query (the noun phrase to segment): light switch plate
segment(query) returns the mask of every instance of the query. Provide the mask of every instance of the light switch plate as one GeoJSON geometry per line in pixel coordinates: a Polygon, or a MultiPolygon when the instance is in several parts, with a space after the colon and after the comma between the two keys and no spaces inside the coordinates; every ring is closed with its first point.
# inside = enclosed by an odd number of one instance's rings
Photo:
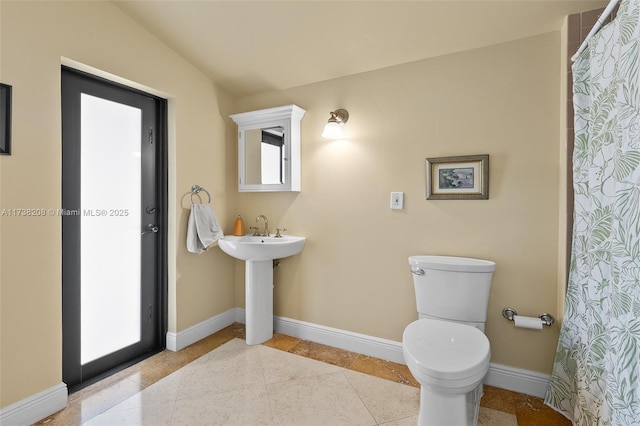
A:
{"type": "Polygon", "coordinates": [[[403,205],[404,193],[402,192],[391,192],[391,196],[390,207],[392,209],[403,209],[403,205]]]}

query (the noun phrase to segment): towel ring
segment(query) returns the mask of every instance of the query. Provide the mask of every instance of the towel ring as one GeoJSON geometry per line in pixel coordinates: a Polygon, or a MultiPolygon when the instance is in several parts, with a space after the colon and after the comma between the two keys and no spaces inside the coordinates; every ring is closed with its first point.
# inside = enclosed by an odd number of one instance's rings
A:
{"type": "Polygon", "coordinates": [[[203,191],[207,194],[208,198],[208,203],[212,202],[211,201],[211,196],[209,192],[204,188],[198,185],[193,185],[191,189],[191,194],[190,196],[192,204],[194,204],[193,196],[203,191]]]}

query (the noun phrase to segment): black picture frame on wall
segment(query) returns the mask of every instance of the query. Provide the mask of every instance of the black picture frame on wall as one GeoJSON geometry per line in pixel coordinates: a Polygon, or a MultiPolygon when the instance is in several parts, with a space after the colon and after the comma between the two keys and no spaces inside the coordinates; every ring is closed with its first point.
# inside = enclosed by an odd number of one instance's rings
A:
{"type": "Polygon", "coordinates": [[[12,86],[0,83],[0,155],[11,155],[11,117],[12,95],[12,86]]]}

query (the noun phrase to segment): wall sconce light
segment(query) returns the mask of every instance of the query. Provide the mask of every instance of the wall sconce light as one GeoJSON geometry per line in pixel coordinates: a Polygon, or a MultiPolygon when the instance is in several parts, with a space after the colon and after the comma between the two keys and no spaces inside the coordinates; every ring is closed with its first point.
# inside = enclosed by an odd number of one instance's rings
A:
{"type": "Polygon", "coordinates": [[[330,113],[331,116],[324,128],[322,135],[323,138],[330,139],[340,139],[343,135],[342,126],[347,122],[349,118],[349,114],[347,110],[343,109],[338,109],[335,111],[330,113]]]}

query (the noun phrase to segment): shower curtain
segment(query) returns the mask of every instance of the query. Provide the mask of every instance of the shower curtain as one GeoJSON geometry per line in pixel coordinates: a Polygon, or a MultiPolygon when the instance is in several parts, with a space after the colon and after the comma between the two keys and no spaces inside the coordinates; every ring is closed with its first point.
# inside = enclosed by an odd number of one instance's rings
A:
{"type": "Polygon", "coordinates": [[[615,20],[598,32],[573,66],[575,123],[575,146],[573,162],[575,195],[573,248],[565,311],[558,347],[545,402],[579,425],[640,425],[640,45],[640,0],[622,0],[615,20]]]}

